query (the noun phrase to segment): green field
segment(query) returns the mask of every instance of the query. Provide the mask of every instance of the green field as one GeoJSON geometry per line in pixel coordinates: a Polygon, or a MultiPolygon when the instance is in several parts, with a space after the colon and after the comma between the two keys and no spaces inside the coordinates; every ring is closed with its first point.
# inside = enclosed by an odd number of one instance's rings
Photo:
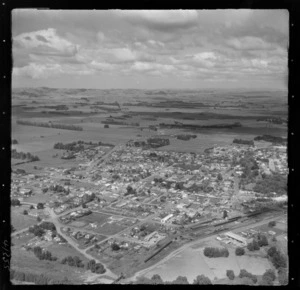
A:
{"type": "Polygon", "coordinates": [[[18,231],[22,229],[26,228],[33,225],[37,223],[37,221],[35,217],[32,217],[27,215],[23,215],[23,211],[25,210],[29,211],[29,206],[28,206],[22,205],[24,206],[16,207],[11,207],[11,222],[15,229],[18,231]]]}
{"type": "Polygon", "coordinates": [[[64,280],[65,276],[75,284],[81,284],[83,281],[80,276],[87,270],[84,269],[76,268],[60,264],[59,260],[55,261],[43,261],[39,260],[33,253],[19,248],[20,247],[13,246],[11,250],[12,255],[11,262],[11,267],[19,271],[37,274],[43,274],[56,280],[64,280]]]}

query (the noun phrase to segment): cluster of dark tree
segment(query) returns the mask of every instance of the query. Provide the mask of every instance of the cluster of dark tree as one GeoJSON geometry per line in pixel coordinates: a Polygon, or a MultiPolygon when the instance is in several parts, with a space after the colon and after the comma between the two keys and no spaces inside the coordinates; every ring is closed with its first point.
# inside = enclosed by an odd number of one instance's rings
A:
{"type": "Polygon", "coordinates": [[[11,158],[17,159],[21,159],[23,160],[28,159],[30,161],[38,161],[40,160],[38,156],[32,155],[31,153],[17,152],[16,149],[12,149],[11,152],[11,158]]]}
{"type": "Polygon", "coordinates": [[[123,121],[117,121],[113,119],[108,118],[108,119],[101,122],[102,124],[109,125],[127,125],[127,123],[123,121]]]}
{"type": "Polygon", "coordinates": [[[268,224],[269,227],[275,227],[276,225],[276,221],[270,221],[268,224]]]}
{"type": "Polygon", "coordinates": [[[78,143],[74,141],[75,142],[64,144],[59,142],[54,144],[54,149],[58,149],[72,151],[78,152],[84,150],[84,145],[80,144],[78,144],[78,143]]]}
{"type": "Polygon", "coordinates": [[[270,259],[270,260],[276,269],[282,268],[286,268],[287,266],[287,261],[285,256],[274,246],[273,246],[269,248],[268,252],[267,252],[270,259]]]}
{"type": "Polygon", "coordinates": [[[266,246],[268,245],[268,241],[266,236],[262,234],[258,234],[253,240],[253,241],[247,244],[247,249],[250,251],[256,251],[260,249],[260,247],[266,246]]]}
{"type": "MultiPolygon", "coordinates": [[[[154,274],[151,279],[144,277],[139,277],[136,282],[133,283],[135,284],[139,284],[158,285],[162,285],[160,284],[167,285],[188,285],[190,284],[185,276],[178,276],[175,280],[171,281],[163,281],[159,274],[154,274]]],[[[192,284],[195,285],[211,285],[212,283],[210,279],[207,276],[203,275],[198,275],[194,280],[192,284]]]]}
{"type": "Polygon", "coordinates": [[[82,131],[83,129],[82,127],[74,125],[66,124],[54,124],[50,122],[47,123],[43,122],[36,122],[25,120],[17,120],[17,124],[24,125],[34,126],[41,127],[52,128],[61,129],[78,131],[82,131]]]}
{"type": "Polygon", "coordinates": [[[116,251],[120,250],[120,246],[116,243],[112,243],[111,246],[112,251],[116,251]]]}
{"type": "MultiPolygon", "coordinates": [[[[44,209],[44,203],[41,203],[41,202],[37,204],[37,209],[44,209]]],[[[46,224],[47,224],[47,223],[46,222],[46,224]]],[[[52,223],[51,222],[51,224],[52,224],[52,223]]]]}
{"type": "Polygon", "coordinates": [[[231,280],[234,280],[235,276],[234,272],[232,271],[234,270],[227,270],[226,273],[227,277],[231,280]]]}
{"type": "Polygon", "coordinates": [[[238,247],[235,249],[235,253],[237,256],[241,256],[245,254],[245,252],[244,248],[240,247],[238,247]]]}
{"type": "Polygon", "coordinates": [[[287,193],[287,177],[279,174],[277,173],[273,173],[275,174],[267,175],[263,175],[261,180],[257,181],[254,187],[253,186],[253,191],[261,193],[268,195],[272,195],[274,191],[275,192],[279,195],[283,195],[287,193]]]}
{"type": "Polygon", "coordinates": [[[254,275],[250,273],[244,269],[241,269],[239,274],[239,278],[248,278],[252,280],[254,284],[255,283],[257,282],[257,277],[254,275]]]}
{"type": "Polygon", "coordinates": [[[27,174],[25,170],[23,169],[17,168],[14,172],[13,170],[11,171],[17,174],[22,174],[23,175],[27,174]]]}
{"type": "Polygon", "coordinates": [[[87,264],[87,270],[91,270],[93,273],[102,274],[106,272],[106,270],[102,264],[100,263],[96,263],[95,260],[90,260],[87,264]]]}
{"type": "Polygon", "coordinates": [[[262,141],[271,142],[275,144],[285,144],[287,140],[286,138],[278,137],[271,135],[261,135],[263,136],[258,136],[253,139],[256,141],[262,141]]]}
{"type": "Polygon", "coordinates": [[[187,141],[193,138],[193,139],[197,138],[197,135],[193,135],[185,134],[187,135],[181,134],[183,135],[177,135],[176,138],[180,140],[184,140],[187,141]]]}
{"type": "MultiPolygon", "coordinates": [[[[149,129],[155,131],[157,131],[157,127],[154,125],[149,125],[149,129]]],[[[154,120],[153,119],[155,120],[157,119],[151,118],[143,118],[149,120],[149,119],[152,120],[150,119],[154,120]]]]}
{"type": "Polygon", "coordinates": [[[243,169],[243,173],[242,173],[241,177],[247,179],[245,178],[250,178],[250,179],[255,177],[258,176],[259,172],[259,168],[258,164],[253,156],[253,154],[252,152],[248,152],[245,156],[238,161],[234,160],[233,159],[233,164],[234,166],[239,164],[243,169]]]}
{"type": "Polygon", "coordinates": [[[52,256],[52,253],[48,251],[44,251],[41,247],[34,247],[33,250],[34,255],[40,260],[43,260],[56,261],[58,258],[54,256],[52,256]]]}
{"type": "Polygon", "coordinates": [[[282,124],[287,123],[287,120],[285,120],[279,117],[275,118],[276,117],[269,118],[271,117],[261,117],[256,120],[258,121],[266,121],[270,123],[278,124],[282,124]]]}
{"type": "Polygon", "coordinates": [[[203,252],[205,256],[210,258],[217,257],[227,257],[229,256],[229,252],[227,248],[220,248],[210,247],[206,247],[203,252]]]}
{"type": "Polygon", "coordinates": [[[243,125],[239,122],[234,122],[236,123],[228,124],[223,124],[205,125],[207,126],[192,124],[182,124],[184,123],[169,124],[161,123],[159,124],[160,128],[167,128],[171,129],[176,128],[192,130],[203,129],[230,129],[238,127],[240,127],[243,125]]]}
{"type": "Polygon", "coordinates": [[[124,196],[131,195],[136,195],[137,194],[136,189],[133,189],[132,186],[128,185],[126,189],[126,191],[124,195],[124,196]]]}
{"type": "Polygon", "coordinates": [[[273,285],[274,280],[276,279],[276,275],[274,270],[270,269],[269,269],[267,270],[266,270],[264,274],[262,276],[262,285],[271,285],[269,286],[273,285]]]}
{"type": "Polygon", "coordinates": [[[18,141],[16,139],[12,139],[12,144],[18,144],[18,141]]]}
{"type": "Polygon", "coordinates": [[[54,224],[50,222],[44,222],[38,225],[34,225],[30,227],[28,231],[36,236],[41,237],[45,233],[45,229],[46,230],[56,231],[56,228],[54,224]]]}
{"type": "Polygon", "coordinates": [[[84,266],[84,265],[81,259],[77,256],[71,257],[73,256],[70,256],[66,257],[61,260],[61,264],[66,264],[72,267],[74,267],[83,268],[84,266]]]}
{"type": "Polygon", "coordinates": [[[66,193],[70,192],[61,185],[57,184],[55,185],[50,185],[50,187],[46,189],[48,190],[59,193],[66,193]]]}
{"type": "Polygon", "coordinates": [[[29,282],[31,282],[35,284],[40,285],[54,284],[58,285],[63,284],[72,284],[72,282],[67,279],[67,277],[66,276],[64,280],[56,280],[52,278],[48,277],[43,274],[37,274],[33,273],[25,272],[18,271],[14,269],[10,269],[10,279],[13,280],[29,282]]]}
{"type": "Polygon", "coordinates": [[[43,108],[53,109],[58,110],[67,110],[69,109],[68,106],[67,106],[63,104],[59,105],[57,105],[43,106],[43,108]]]}
{"type": "Polygon", "coordinates": [[[20,206],[21,204],[20,200],[16,199],[12,199],[11,202],[11,206],[20,206]]]}
{"type": "Polygon", "coordinates": [[[247,140],[239,139],[235,138],[233,141],[234,144],[240,144],[254,146],[254,141],[252,140],[247,140]]]}
{"type": "Polygon", "coordinates": [[[147,144],[152,148],[156,148],[169,145],[170,144],[170,140],[166,138],[152,137],[154,138],[148,138],[147,140],[147,144]]]}

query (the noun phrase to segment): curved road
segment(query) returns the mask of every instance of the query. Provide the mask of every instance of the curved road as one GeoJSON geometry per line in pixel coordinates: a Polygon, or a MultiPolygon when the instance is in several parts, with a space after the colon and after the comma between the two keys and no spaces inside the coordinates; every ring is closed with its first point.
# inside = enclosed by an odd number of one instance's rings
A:
{"type": "Polygon", "coordinates": [[[53,211],[54,210],[48,210],[50,214],[50,218],[51,222],[53,222],[56,227],[57,232],[67,240],[69,244],[73,246],[74,248],[88,259],[90,260],[94,259],[97,262],[103,264],[104,268],[105,266],[106,272],[103,274],[99,274],[99,277],[104,276],[109,276],[115,279],[118,277],[117,275],[110,271],[104,263],[86,252],[87,249],[82,249],[78,248],[78,245],[69,237],[62,232],[60,228],[61,228],[62,225],[58,222],[58,218],[53,211]]]}

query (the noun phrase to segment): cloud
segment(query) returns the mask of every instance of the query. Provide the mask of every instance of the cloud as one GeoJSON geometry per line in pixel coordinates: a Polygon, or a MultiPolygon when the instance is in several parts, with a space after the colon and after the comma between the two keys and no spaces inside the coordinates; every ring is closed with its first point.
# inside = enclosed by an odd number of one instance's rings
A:
{"type": "Polygon", "coordinates": [[[23,33],[13,38],[14,45],[20,48],[26,49],[32,53],[50,55],[60,55],[71,56],[77,53],[77,46],[65,39],[59,36],[54,28],[48,28],[50,29],[37,31],[27,33],[23,33]]]}
{"type": "Polygon", "coordinates": [[[232,38],[227,41],[227,45],[235,49],[240,50],[263,50],[272,49],[274,48],[274,44],[268,43],[266,42],[262,39],[257,37],[245,36],[246,37],[238,38],[232,38]]]}
{"type": "Polygon", "coordinates": [[[119,17],[124,19],[133,24],[138,24],[150,28],[160,30],[172,30],[182,28],[182,29],[191,27],[197,25],[198,16],[197,11],[193,10],[114,10],[113,13],[119,17]]]}

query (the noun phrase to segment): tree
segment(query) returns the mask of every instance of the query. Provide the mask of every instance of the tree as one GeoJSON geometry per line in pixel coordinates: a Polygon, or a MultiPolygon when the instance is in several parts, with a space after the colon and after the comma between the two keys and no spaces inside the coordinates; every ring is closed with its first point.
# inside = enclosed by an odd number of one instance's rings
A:
{"type": "Polygon", "coordinates": [[[279,267],[278,274],[278,280],[281,286],[282,285],[287,285],[288,283],[288,277],[286,269],[280,268],[279,267]]]}
{"type": "Polygon", "coordinates": [[[152,276],[151,280],[153,283],[154,284],[164,284],[164,283],[161,277],[159,276],[161,275],[156,274],[152,276]]]}
{"type": "Polygon", "coordinates": [[[42,203],[38,203],[37,205],[37,209],[44,209],[44,204],[42,203]]]}
{"type": "Polygon", "coordinates": [[[21,205],[20,200],[16,199],[12,199],[11,201],[11,205],[14,206],[20,206],[21,205]]]}
{"type": "Polygon", "coordinates": [[[30,209],[34,209],[34,206],[32,205],[31,204],[30,209]]]}
{"type": "Polygon", "coordinates": [[[267,253],[270,257],[274,257],[272,256],[277,252],[277,248],[274,246],[273,246],[269,248],[267,252],[267,253]]]}
{"type": "Polygon", "coordinates": [[[245,252],[244,248],[240,247],[237,247],[235,251],[235,253],[237,256],[241,256],[245,254],[245,252]]]}
{"type": "Polygon", "coordinates": [[[223,219],[227,218],[228,217],[228,213],[225,209],[223,212],[223,219]]]}
{"type": "Polygon", "coordinates": [[[267,246],[268,244],[268,240],[266,236],[261,234],[259,234],[258,237],[258,243],[259,247],[267,246]]]}
{"type": "Polygon", "coordinates": [[[109,128],[109,126],[110,125],[106,124],[105,123],[104,128],[109,128]]]}
{"type": "Polygon", "coordinates": [[[178,276],[173,282],[172,280],[172,284],[181,285],[189,285],[189,283],[187,279],[187,277],[183,276],[178,276]]]}
{"type": "Polygon", "coordinates": [[[38,222],[42,222],[40,221],[42,220],[40,216],[38,216],[37,219],[38,222]]]}
{"type": "Polygon", "coordinates": [[[222,174],[220,173],[218,173],[217,178],[220,182],[221,181],[223,180],[222,174]]]}
{"type": "Polygon", "coordinates": [[[234,272],[232,271],[234,270],[227,270],[226,273],[227,277],[231,280],[234,280],[235,276],[234,272]]]}
{"type": "Polygon", "coordinates": [[[210,279],[204,275],[202,274],[203,275],[198,275],[194,281],[193,282],[194,285],[211,285],[212,283],[210,279]]]}
{"type": "Polygon", "coordinates": [[[276,275],[274,271],[275,270],[269,269],[267,270],[266,270],[262,277],[262,280],[268,285],[272,284],[272,282],[276,279],[276,275]]]}
{"type": "Polygon", "coordinates": [[[120,247],[118,244],[114,243],[111,244],[111,248],[113,251],[117,251],[121,248],[120,247]]]}
{"type": "Polygon", "coordinates": [[[276,221],[272,221],[268,223],[268,226],[271,227],[275,227],[276,225],[276,221]]]}
{"type": "Polygon", "coordinates": [[[24,210],[23,213],[24,215],[28,215],[28,211],[26,210],[24,210]]]}

